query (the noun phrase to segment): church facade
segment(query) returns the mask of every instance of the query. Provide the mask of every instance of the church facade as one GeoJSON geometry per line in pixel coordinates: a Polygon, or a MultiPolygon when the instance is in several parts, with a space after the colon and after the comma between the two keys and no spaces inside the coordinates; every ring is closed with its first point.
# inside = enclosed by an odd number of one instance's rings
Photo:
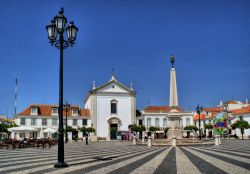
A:
{"type": "Polygon", "coordinates": [[[113,129],[113,132],[122,131],[128,131],[128,124],[135,124],[136,120],[136,92],[133,90],[132,85],[129,88],[118,81],[113,73],[110,81],[99,87],[95,87],[95,82],[93,82],[93,88],[92,88],[84,101],[84,108],[90,110],[92,127],[96,129],[96,137],[105,137],[108,139],[116,139],[115,135],[111,135],[113,129]]]}

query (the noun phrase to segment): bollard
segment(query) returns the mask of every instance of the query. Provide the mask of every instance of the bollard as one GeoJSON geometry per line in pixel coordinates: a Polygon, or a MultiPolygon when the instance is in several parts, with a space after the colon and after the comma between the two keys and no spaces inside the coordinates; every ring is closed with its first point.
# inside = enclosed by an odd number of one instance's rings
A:
{"type": "Polygon", "coordinates": [[[175,147],[176,145],[176,137],[174,135],[172,139],[173,141],[172,145],[175,147]]]}
{"type": "Polygon", "coordinates": [[[145,139],[143,135],[142,139],[142,143],[145,143],[145,139]]]}
{"type": "Polygon", "coordinates": [[[148,147],[151,147],[152,145],[151,136],[149,136],[148,139],[148,147]]]}
{"type": "Polygon", "coordinates": [[[133,138],[133,145],[136,145],[136,139],[134,135],[133,138]]]}
{"type": "Polygon", "coordinates": [[[221,140],[221,136],[219,136],[219,145],[223,144],[222,143],[221,140]]]}
{"type": "Polygon", "coordinates": [[[219,135],[215,135],[215,145],[219,145],[219,138],[220,136],[219,135]]]}

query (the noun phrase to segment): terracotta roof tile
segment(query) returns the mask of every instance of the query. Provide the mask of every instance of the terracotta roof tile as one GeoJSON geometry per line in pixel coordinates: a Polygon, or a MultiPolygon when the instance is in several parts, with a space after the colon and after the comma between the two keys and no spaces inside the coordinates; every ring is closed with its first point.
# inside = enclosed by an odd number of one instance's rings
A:
{"type": "MultiPolygon", "coordinates": [[[[37,107],[38,109],[38,115],[41,116],[51,116],[52,114],[52,109],[54,108],[58,108],[58,105],[39,104],[34,104],[32,105],[31,105],[18,114],[18,116],[23,116],[23,115],[27,116],[31,115],[31,108],[33,107],[37,107]]],[[[72,110],[74,109],[78,109],[79,113],[79,116],[90,116],[90,112],[89,109],[80,109],[80,107],[76,105],[73,105],[69,107],[67,112],[67,116],[72,116],[72,110]]],[[[63,112],[63,115],[66,116],[66,110],[64,108],[63,112]]]]}
{"type": "Polygon", "coordinates": [[[250,106],[246,106],[248,107],[245,107],[238,109],[231,110],[232,114],[236,115],[239,114],[245,114],[250,113],[250,106]]]}
{"type": "Polygon", "coordinates": [[[210,112],[217,113],[222,111],[224,109],[222,108],[214,107],[216,108],[204,108],[203,110],[206,112],[210,112]]]}
{"type": "Polygon", "coordinates": [[[144,111],[145,112],[162,112],[167,113],[171,111],[171,109],[175,109],[179,111],[179,112],[183,112],[183,109],[179,108],[181,107],[177,107],[163,106],[149,106],[145,108],[144,111]]]}

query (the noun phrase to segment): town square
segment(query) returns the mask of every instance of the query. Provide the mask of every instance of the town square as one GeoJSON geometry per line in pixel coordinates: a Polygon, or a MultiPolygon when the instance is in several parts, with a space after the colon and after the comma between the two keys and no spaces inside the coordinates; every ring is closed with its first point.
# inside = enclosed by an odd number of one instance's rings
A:
{"type": "Polygon", "coordinates": [[[249,101],[250,49],[250,14],[249,10],[250,4],[247,0],[237,1],[233,0],[207,1],[192,0],[188,1],[180,0],[175,1],[127,0],[88,1],[84,0],[42,1],[2,0],[0,4],[0,15],[3,21],[0,27],[2,38],[0,54],[2,65],[0,69],[3,83],[0,88],[0,173],[22,174],[27,173],[80,173],[146,174],[177,173],[181,174],[198,173],[221,173],[240,174],[250,173],[250,105],[249,101]]]}

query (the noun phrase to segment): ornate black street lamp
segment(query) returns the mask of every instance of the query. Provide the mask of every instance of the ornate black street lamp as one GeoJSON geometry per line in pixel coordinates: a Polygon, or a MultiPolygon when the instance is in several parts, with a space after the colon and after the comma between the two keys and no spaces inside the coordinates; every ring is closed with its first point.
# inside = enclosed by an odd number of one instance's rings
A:
{"type": "MultiPolygon", "coordinates": [[[[200,115],[203,111],[203,107],[201,105],[200,107],[198,103],[198,106],[196,108],[196,112],[198,113],[199,117],[199,140],[201,140],[201,134],[200,121],[200,115]]],[[[204,124],[204,126],[205,126],[205,125],[204,124]]]]}
{"type": "Polygon", "coordinates": [[[66,131],[65,138],[66,139],[65,142],[68,143],[68,130],[67,117],[68,110],[70,109],[70,104],[67,103],[67,100],[66,103],[64,106],[66,114],[66,116],[65,129],[66,130],[65,133],[66,131]]]}
{"type": "Polygon", "coordinates": [[[69,165],[68,164],[64,162],[64,143],[63,122],[63,50],[70,46],[74,46],[72,45],[75,44],[76,37],[78,29],[74,24],[75,23],[71,22],[70,23],[65,30],[65,28],[67,23],[67,19],[64,15],[64,10],[62,7],[58,15],[54,17],[50,24],[46,26],[47,31],[48,33],[48,37],[52,46],[54,46],[59,49],[60,49],[60,65],[59,86],[59,123],[58,150],[58,162],[53,166],[57,168],[62,167],[66,167],[69,165]],[[64,40],[64,32],[66,29],[68,40],[64,40]]]}

